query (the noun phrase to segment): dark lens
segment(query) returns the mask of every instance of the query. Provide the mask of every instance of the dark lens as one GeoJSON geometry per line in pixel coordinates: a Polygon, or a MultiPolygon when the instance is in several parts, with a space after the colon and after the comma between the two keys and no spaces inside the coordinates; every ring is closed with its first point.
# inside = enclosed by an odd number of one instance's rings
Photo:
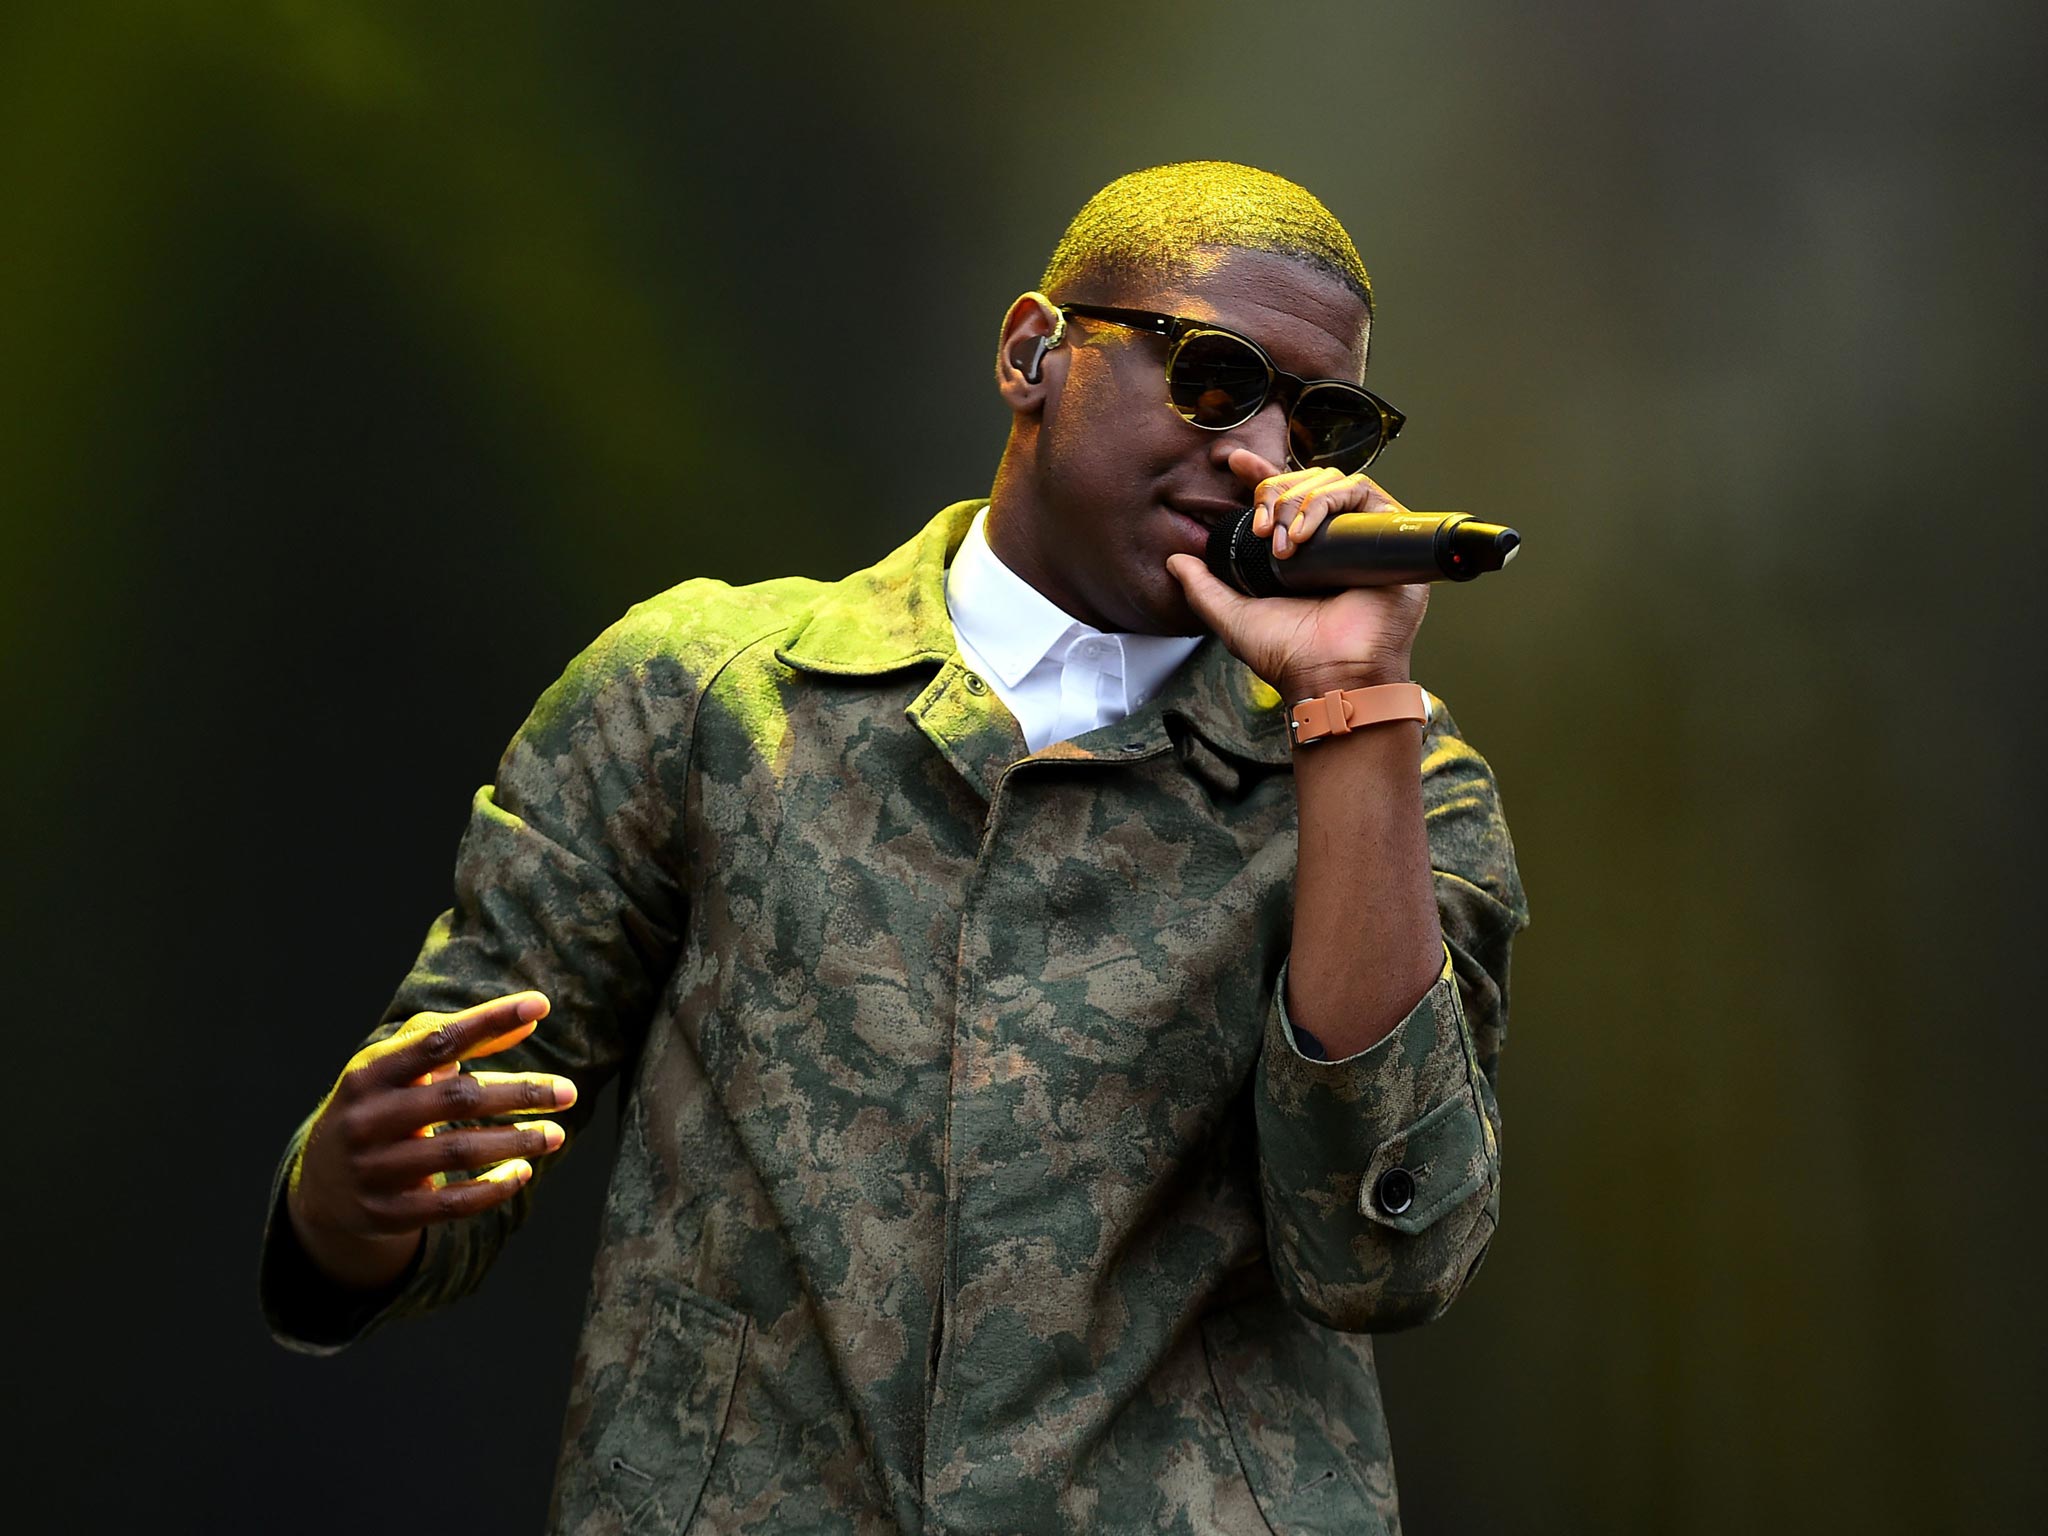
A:
{"type": "Polygon", "coordinates": [[[1186,338],[1173,354],[1168,371],[1169,398],[1175,409],[1188,421],[1207,428],[1228,428],[1248,420],[1264,402],[1271,378],[1259,354],[1239,339],[1216,333],[1198,332],[1186,338]]]}
{"type": "Polygon", "coordinates": [[[1299,467],[1330,466],[1352,474],[1365,467],[1382,445],[1382,420],[1378,410],[1363,392],[1341,384],[1317,384],[1303,390],[1288,420],[1291,456],[1299,467]]]}

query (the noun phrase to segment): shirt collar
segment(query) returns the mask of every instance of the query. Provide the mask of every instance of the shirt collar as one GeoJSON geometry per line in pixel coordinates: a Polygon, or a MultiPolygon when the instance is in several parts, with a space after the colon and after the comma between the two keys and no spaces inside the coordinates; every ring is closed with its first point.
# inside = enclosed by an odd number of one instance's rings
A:
{"type": "Polygon", "coordinates": [[[986,538],[987,507],[976,514],[946,574],[946,603],[958,633],[987,663],[1005,685],[1013,687],[1073,632],[1100,633],[1072,618],[1002,562],[986,538]]]}
{"type": "MultiPolygon", "coordinates": [[[[946,598],[951,617],[962,640],[986,662],[1005,686],[1015,688],[1045,658],[1062,661],[1075,639],[1106,634],[1072,617],[1011,570],[994,552],[985,535],[989,512],[985,506],[976,514],[946,574],[946,598]]],[[[1102,669],[1120,677],[1126,709],[1151,696],[1200,644],[1199,637],[1112,633],[1118,664],[1102,669]]]]}

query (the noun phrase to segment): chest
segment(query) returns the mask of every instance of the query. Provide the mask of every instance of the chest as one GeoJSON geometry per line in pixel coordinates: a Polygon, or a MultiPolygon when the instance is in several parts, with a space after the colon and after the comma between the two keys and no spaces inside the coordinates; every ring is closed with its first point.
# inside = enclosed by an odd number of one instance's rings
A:
{"type": "Polygon", "coordinates": [[[1122,1096],[1167,1109],[1232,1095],[1255,1059],[1262,1001],[1285,950],[1294,863],[1294,803],[1285,773],[1222,778],[1191,769],[1194,749],[1155,719],[1076,757],[1028,757],[1000,704],[949,669],[938,676],[820,683],[708,701],[699,721],[691,807],[691,917],[681,1018],[715,1087],[827,1077],[850,1103],[915,1117],[945,1092],[1016,1083],[1040,1134],[1061,1122],[1061,1107],[1122,1096]]]}

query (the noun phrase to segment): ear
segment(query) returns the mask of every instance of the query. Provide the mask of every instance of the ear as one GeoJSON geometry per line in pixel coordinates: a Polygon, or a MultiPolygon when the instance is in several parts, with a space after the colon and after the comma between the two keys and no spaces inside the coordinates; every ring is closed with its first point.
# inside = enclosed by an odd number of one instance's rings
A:
{"type": "Polygon", "coordinates": [[[1033,291],[1020,296],[1007,311],[1000,338],[996,366],[998,392],[1015,413],[1035,413],[1041,409],[1047,390],[1064,368],[1064,360],[1057,351],[1064,339],[1066,319],[1044,294],[1033,291]]]}

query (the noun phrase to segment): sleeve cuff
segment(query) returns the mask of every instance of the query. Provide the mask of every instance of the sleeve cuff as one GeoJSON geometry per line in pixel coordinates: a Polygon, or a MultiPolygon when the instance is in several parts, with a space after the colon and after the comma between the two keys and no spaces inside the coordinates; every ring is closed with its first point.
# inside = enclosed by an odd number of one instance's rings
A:
{"type": "Polygon", "coordinates": [[[1447,943],[1444,947],[1444,962],[1432,987],[1389,1034],[1373,1045],[1350,1056],[1333,1061],[1318,1038],[1292,1021],[1285,1003],[1287,966],[1285,961],[1276,985],[1275,1006],[1283,1035],[1297,1057],[1304,1061],[1333,1066],[1342,1066],[1361,1061],[1379,1051],[1396,1035],[1408,1029],[1417,1016],[1431,1010],[1437,992],[1449,986],[1454,993],[1452,957],[1447,943]]]}
{"type": "Polygon", "coordinates": [[[411,1264],[391,1285],[367,1292],[340,1286],[322,1272],[300,1245],[285,1203],[290,1175],[311,1122],[310,1118],[295,1131],[274,1174],[259,1267],[259,1295],[265,1319],[274,1338],[283,1346],[306,1353],[331,1355],[401,1310],[428,1266],[429,1250],[436,1246],[437,1229],[430,1227],[411,1264]]]}
{"type": "Polygon", "coordinates": [[[1341,1179],[1346,1205],[1377,1226],[1408,1234],[1419,1233],[1491,1182],[1498,1165],[1498,1143],[1490,1111],[1491,1094],[1477,1066],[1448,948],[1443,966],[1432,986],[1393,1030],[1366,1050],[1333,1062],[1322,1057],[1319,1042],[1295,1026],[1287,1014],[1285,965],[1276,984],[1269,1044],[1262,1066],[1262,1142],[1315,1187],[1333,1190],[1324,1180],[1341,1179]]]}

